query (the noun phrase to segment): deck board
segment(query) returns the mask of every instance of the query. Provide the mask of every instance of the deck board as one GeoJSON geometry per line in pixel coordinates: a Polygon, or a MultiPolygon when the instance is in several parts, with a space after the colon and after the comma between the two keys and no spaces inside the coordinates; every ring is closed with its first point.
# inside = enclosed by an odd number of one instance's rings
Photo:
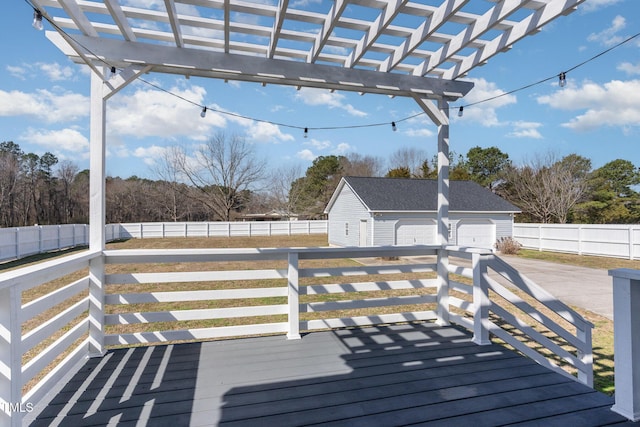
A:
{"type": "Polygon", "coordinates": [[[212,426],[288,426],[301,425],[346,426],[441,425],[452,426],[545,425],[599,426],[632,424],[610,410],[614,399],[551,371],[499,345],[476,346],[465,331],[452,327],[442,327],[432,323],[416,323],[309,333],[298,341],[276,336],[112,350],[103,358],[89,360],[75,376],[56,391],[55,396],[33,421],[32,426],[66,425],[83,426],[95,425],[212,426]]]}

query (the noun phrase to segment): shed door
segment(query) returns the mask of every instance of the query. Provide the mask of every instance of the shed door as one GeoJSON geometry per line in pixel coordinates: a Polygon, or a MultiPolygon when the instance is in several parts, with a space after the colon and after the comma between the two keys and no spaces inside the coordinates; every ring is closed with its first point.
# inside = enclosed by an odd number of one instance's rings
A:
{"type": "Polygon", "coordinates": [[[360,247],[364,247],[368,246],[367,241],[367,220],[362,220],[361,218],[359,225],[359,245],[360,247]]]}
{"type": "Polygon", "coordinates": [[[407,219],[403,220],[400,220],[396,225],[395,245],[428,245],[435,244],[436,226],[435,221],[431,220],[413,219],[407,219]]]}
{"type": "Polygon", "coordinates": [[[457,229],[457,245],[460,246],[484,248],[493,248],[496,239],[495,234],[495,224],[488,220],[470,220],[466,219],[458,222],[457,229]]]}

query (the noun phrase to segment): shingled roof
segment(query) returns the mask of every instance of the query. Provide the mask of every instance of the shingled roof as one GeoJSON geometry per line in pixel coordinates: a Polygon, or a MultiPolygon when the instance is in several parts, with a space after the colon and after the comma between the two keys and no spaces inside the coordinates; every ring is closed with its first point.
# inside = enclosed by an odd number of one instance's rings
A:
{"type": "MultiPolygon", "coordinates": [[[[348,185],[371,212],[390,211],[437,211],[437,205],[438,189],[436,180],[370,177],[343,177],[324,212],[329,211],[337,196],[344,185],[348,185]]],[[[450,185],[450,195],[449,210],[467,212],[521,212],[519,208],[487,189],[472,181],[463,181],[451,180],[450,185]]]]}

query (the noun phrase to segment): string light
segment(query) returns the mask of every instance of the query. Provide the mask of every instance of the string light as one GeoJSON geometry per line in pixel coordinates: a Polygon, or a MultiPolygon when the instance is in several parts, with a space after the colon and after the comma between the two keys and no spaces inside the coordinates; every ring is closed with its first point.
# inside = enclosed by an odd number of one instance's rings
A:
{"type": "MultiPolygon", "coordinates": [[[[566,73],[574,70],[623,45],[640,36],[640,33],[636,33],[613,46],[566,70],[557,75],[552,76],[498,95],[459,107],[458,116],[462,118],[464,107],[473,106],[515,93],[546,82],[552,79],[558,78],[560,87],[566,86],[566,73]]],[[[197,106],[202,107],[201,115],[204,119],[207,110],[212,110],[218,113],[279,126],[298,129],[302,129],[302,127],[289,124],[254,118],[231,112],[216,110],[201,105],[180,95],[174,93],[139,77],[138,80],[161,91],[197,106]]],[[[48,18],[45,19],[60,33],[65,35],[76,42],[80,46],[107,66],[109,66],[113,74],[115,68],[102,59],[88,48],[80,43],[67,33],[53,21],[48,18]]],[[[319,130],[328,130],[351,129],[369,127],[388,126],[388,122],[354,125],[323,127],[318,127],[312,128],[319,130]]],[[[42,19],[45,18],[39,10],[28,0],[23,0],[34,9],[34,14],[33,27],[39,30],[43,30],[42,19]]],[[[409,120],[427,113],[421,112],[392,122],[392,130],[396,132],[397,128],[396,123],[409,120]]],[[[310,128],[304,127],[304,136],[306,139],[310,128]]]]}
{"type": "Polygon", "coordinates": [[[110,69],[110,79],[114,79],[116,77],[117,73],[116,67],[114,66],[113,65],[110,69]]]}
{"type": "Polygon", "coordinates": [[[34,17],[32,25],[33,27],[34,28],[40,31],[42,31],[44,27],[43,24],[42,20],[43,18],[42,14],[39,10],[35,9],[34,10],[34,17]]]}
{"type": "Polygon", "coordinates": [[[562,72],[558,75],[559,79],[559,86],[561,87],[565,87],[566,85],[566,73],[564,72],[562,72]]]}

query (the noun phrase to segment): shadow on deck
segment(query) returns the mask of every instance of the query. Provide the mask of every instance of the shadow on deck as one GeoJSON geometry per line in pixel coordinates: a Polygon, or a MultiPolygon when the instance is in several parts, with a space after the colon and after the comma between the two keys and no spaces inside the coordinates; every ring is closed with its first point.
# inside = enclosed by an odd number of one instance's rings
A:
{"type": "Polygon", "coordinates": [[[243,426],[344,425],[352,426],[437,425],[491,426],[522,424],[553,426],[594,426],[628,424],[623,417],[611,411],[613,399],[539,365],[499,345],[476,346],[466,332],[453,327],[441,327],[432,323],[417,323],[309,333],[300,340],[289,340],[278,336],[111,350],[101,359],[90,359],[68,383],[60,385],[53,398],[32,422],[34,426],[144,425],[161,426],[243,426]]]}

